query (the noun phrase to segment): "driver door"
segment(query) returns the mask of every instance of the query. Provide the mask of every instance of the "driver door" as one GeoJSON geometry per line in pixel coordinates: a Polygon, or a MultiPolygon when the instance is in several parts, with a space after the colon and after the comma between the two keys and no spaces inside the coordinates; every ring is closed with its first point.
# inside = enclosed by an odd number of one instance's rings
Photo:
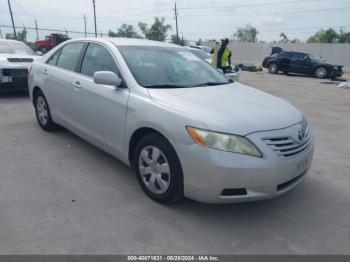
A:
{"type": "Polygon", "coordinates": [[[80,73],[75,76],[72,83],[74,87],[74,93],[72,99],[73,117],[75,121],[77,132],[92,143],[100,147],[118,157],[122,156],[124,133],[124,128],[126,117],[127,104],[129,96],[129,92],[128,88],[119,87],[98,84],[94,83],[93,78],[94,73],[98,71],[111,71],[120,76],[118,68],[114,58],[110,51],[103,45],[95,43],[90,43],[87,48],[81,64],[80,73]]]}

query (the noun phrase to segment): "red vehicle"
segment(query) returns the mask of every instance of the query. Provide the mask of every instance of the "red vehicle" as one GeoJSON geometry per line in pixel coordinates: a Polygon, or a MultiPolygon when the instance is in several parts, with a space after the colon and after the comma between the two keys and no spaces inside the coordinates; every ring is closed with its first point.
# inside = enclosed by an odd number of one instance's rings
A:
{"type": "Polygon", "coordinates": [[[50,35],[45,37],[45,40],[40,40],[35,42],[35,47],[36,51],[40,51],[44,54],[45,53],[56,46],[65,41],[69,39],[67,35],[59,34],[52,34],[50,35]]]}

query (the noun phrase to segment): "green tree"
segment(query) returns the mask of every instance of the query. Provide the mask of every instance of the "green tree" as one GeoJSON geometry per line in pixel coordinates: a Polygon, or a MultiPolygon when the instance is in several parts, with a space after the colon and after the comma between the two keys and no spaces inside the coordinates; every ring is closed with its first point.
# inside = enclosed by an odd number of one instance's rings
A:
{"type": "Polygon", "coordinates": [[[111,37],[117,37],[134,38],[142,38],[136,31],[136,30],[133,25],[125,24],[124,24],[119,28],[118,27],[117,32],[112,32],[114,31],[109,30],[108,35],[111,37]]]}
{"type": "Polygon", "coordinates": [[[177,36],[175,35],[171,35],[171,43],[176,44],[183,46],[185,46],[189,44],[189,41],[184,38],[183,36],[181,37],[179,37],[179,41],[177,44],[177,36]]]}
{"type": "Polygon", "coordinates": [[[287,36],[283,31],[280,35],[281,39],[280,38],[279,43],[288,43],[289,42],[289,38],[287,36]]]}
{"type": "Polygon", "coordinates": [[[15,40],[21,41],[26,43],[27,41],[27,31],[25,27],[23,27],[25,28],[21,30],[23,31],[18,31],[16,35],[17,35],[17,38],[15,39],[14,34],[9,33],[8,32],[5,36],[6,39],[10,39],[15,40]]]}
{"type": "Polygon", "coordinates": [[[164,17],[160,18],[156,17],[154,19],[154,23],[149,27],[146,23],[140,22],[138,25],[143,34],[144,34],[145,38],[152,40],[161,41],[165,41],[167,36],[168,31],[170,31],[172,27],[168,24],[165,24],[165,19],[164,17]]]}
{"type": "Polygon", "coordinates": [[[20,41],[25,42],[26,44],[27,40],[27,31],[25,27],[24,28],[23,30],[18,32],[17,35],[17,40],[20,41]]]}
{"type": "Polygon", "coordinates": [[[284,32],[283,31],[280,35],[281,39],[280,38],[279,43],[300,43],[302,42],[298,39],[297,38],[290,40],[284,32]]]}
{"type": "Polygon", "coordinates": [[[234,34],[234,39],[239,42],[257,42],[257,36],[259,33],[257,29],[249,24],[248,24],[244,27],[238,28],[236,32],[234,34]]]}
{"type": "Polygon", "coordinates": [[[306,41],[309,43],[333,43],[338,42],[339,36],[339,35],[334,29],[330,28],[326,30],[322,29],[312,36],[306,41]]]}
{"type": "Polygon", "coordinates": [[[350,32],[345,32],[343,28],[341,28],[339,34],[338,42],[341,43],[350,43],[350,32]]]}

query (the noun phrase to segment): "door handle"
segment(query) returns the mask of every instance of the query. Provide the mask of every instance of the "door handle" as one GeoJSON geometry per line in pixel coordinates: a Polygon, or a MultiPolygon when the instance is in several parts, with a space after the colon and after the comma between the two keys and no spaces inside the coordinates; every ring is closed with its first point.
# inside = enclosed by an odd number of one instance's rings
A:
{"type": "Polygon", "coordinates": [[[46,68],[42,70],[42,73],[45,75],[49,74],[47,73],[47,69],[46,68]]]}
{"type": "Polygon", "coordinates": [[[80,89],[81,87],[81,85],[79,81],[75,81],[77,82],[73,82],[75,83],[73,84],[75,88],[76,88],[80,89]]]}

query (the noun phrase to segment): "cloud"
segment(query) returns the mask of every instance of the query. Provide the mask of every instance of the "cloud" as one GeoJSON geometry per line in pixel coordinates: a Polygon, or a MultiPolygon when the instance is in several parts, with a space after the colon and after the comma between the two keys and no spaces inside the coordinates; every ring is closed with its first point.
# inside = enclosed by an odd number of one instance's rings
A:
{"type": "Polygon", "coordinates": [[[271,16],[265,15],[261,17],[260,16],[259,22],[262,26],[266,26],[283,25],[285,23],[284,18],[281,16],[271,16]]]}

